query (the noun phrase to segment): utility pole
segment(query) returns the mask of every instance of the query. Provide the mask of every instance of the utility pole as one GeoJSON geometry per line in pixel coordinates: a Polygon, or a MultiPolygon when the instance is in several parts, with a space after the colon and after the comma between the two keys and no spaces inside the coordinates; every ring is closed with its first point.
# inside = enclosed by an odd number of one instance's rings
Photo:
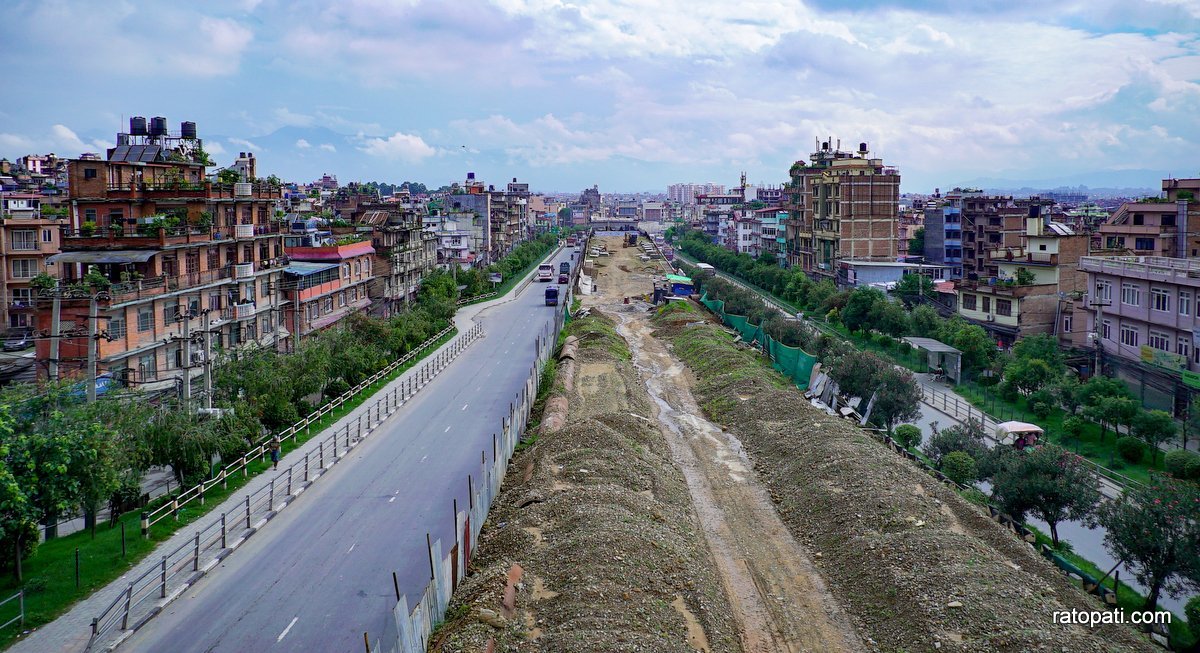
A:
{"type": "MultiPolygon", "coordinates": [[[[1093,372],[1093,376],[1101,374],[1101,369],[1103,349],[1103,308],[1108,305],[1105,299],[1098,296],[1093,304],[1096,312],[1095,321],[1095,360],[1093,372]]],[[[1109,286],[1111,292],[1111,286],[1109,286]]]]}
{"type": "Polygon", "coordinates": [[[51,380],[56,381],[59,379],[59,361],[61,306],[61,301],[62,297],[61,288],[57,287],[53,289],[52,303],[52,310],[50,332],[50,348],[48,373],[51,380]]]}
{"type": "Polygon", "coordinates": [[[97,324],[99,319],[97,297],[94,293],[89,299],[87,358],[87,400],[90,404],[96,401],[97,354],[98,342],[98,335],[97,324]]]}
{"type": "Polygon", "coordinates": [[[190,370],[192,366],[191,361],[190,324],[190,320],[192,316],[190,310],[180,313],[179,318],[182,322],[182,333],[181,333],[183,352],[183,370],[182,399],[184,404],[185,410],[190,410],[191,392],[191,385],[190,370]]]}
{"type": "Polygon", "coordinates": [[[212,398],[212,369],[211,338],[209,309],[202,310],[203,332],[203,358],[202,363],[203,367],[204,397],[204,408],[208,409],[212,409],[213,405],[212,398]]]}

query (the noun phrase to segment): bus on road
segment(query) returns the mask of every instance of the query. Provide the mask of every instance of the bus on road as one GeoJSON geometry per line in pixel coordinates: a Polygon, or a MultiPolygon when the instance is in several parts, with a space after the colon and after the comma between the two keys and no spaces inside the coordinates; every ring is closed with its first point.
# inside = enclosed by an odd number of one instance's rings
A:
{"type": "Polygon", "coordinates": [[[537,274],[539,282],[550,282],[553,280],[554,270],[553,265],[549,263],[544,263],[539,266],[537,274]]]}

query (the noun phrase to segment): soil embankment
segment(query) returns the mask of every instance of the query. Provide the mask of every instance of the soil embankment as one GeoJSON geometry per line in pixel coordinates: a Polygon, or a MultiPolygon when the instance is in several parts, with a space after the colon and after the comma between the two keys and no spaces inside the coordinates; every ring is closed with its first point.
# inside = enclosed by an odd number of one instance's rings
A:
{"type": "Polygon", "coordinates": [[[665,310],[656,319],[658,337],[672,343],[672,349],[695,375],[695,395],[709,418],[723,425],[742,442],[790,531],[817,557],[816,564],[829,588],[854,619],[868,648],[881,651],[1153,651],[1158,649],[1128,626],[1083,627],[1054,624],[1055,611],[1104,609],[1095,599],[1084,594],[1024,543],[986,517],[985,513],[850,423],[829,416],[809,405],[795,388],[784,384],[756,352],[734,342],[732,337],[697,308],[665,310]]]}
{"type": "Polygon", "coordinates": [[[570,407],[565,424],[552,433],[542,433],[534,444],[514,458],[502,491],[492,509],[466,581],[460,585],[445,624],[436,635],[430,651],[484,651],[490,638],[495,640],[495,651],[584,651],[739,652],[735,625],[691,503],[686,482],[671,461],[671,452],[653,420],[650,403],[611,318],[595,313],[568,325],[568,332],[579,338],[571,391],[557,381],[551,393],[566,397],[570,407]],[[511,578],[514,600],[505,607],[505,590],[511,578]]]}

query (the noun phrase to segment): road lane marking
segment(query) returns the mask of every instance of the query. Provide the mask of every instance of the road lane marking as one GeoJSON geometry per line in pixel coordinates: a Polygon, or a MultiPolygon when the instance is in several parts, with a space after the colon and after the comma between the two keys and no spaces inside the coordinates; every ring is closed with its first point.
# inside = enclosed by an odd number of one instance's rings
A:
{"type": "Polygon", "coordinates": [[[468,405],[469,404],[464,404],[464,405],[461,410],[464,411],[467,409],[468,405]]]}
{"type": "Polygon", "coordinates": [[[423,462],[428,459],[428,455],[422,457],[421,462],[423,462]]]}
{"type": "Polygon", "coordinates": [[[396,499],[396,497],[394,496],[390,498],[389,499],[388,503],[391,503],[395,501],[396,499]]]}
{"type": "Polygon", "coordinates": [[[354,549],[356,547],[356,543],[353,543],[349,549],[348,548],[347,554],[351,553],[354,549]]]}
{"type": "Polygon", "coordinates": [[[277,643],[281,641],[289,632],[296,623],[298,621],[298,617],[294,617],[292,621],[289,624],[277,638],[277,643]]]}
{"type": "Polygon", "coordinates": [[[447,426],[444,432],[448,432],[449,431],[451,427],[449,426],[447,426]]]}

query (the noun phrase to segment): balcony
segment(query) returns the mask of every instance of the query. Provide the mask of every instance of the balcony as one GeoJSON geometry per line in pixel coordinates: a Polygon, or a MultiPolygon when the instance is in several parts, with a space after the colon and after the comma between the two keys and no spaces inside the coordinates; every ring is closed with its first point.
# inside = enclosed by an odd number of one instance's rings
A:
{"type": "Polygon", "coordinates": [[[32,241],[20,242],[11,242],[10,244],[9,251],[14,253],[21,252],[37,252],[41,250],[41,242],[36,239],[32,241]]]}
{"type": "Polygon", "coordinates": [[[238,224],[234,226],[234,235],[235,239],[240,239],[253,238],[255,235],[255,225],[251,224],[238,224]]]}
{"type": "Polygon", "coordinates": [[[152,230],[146,229],[122,229],[118,227],[105,227],[90,229],[64,229],[62,233],[62,250],[129,249],[141,249],[209,242],[215,239],[212,230],[189,225],[152,230]]]}
{"type": "Polygon", "coordinates": [[[254,316],[257,311],[256,303],[252,302],[233,305],[233,317],[238,320],[250,318],[250,317],[254,316]]]}
{"type": "Polygon", "coordinates": [[[242,263],[234,265],[234,278],[240,280],[250,278],[254,276],[255,270],[253,263],[242,263]]]}
{"type": "Polygon", "coordinates": [[[997,262],[1002,261],[1007,262],[1057,266],[1060,260],[1057,253],[1034,251],[1029,251],[1022,247],[1000,249],[988,251],[988,257],[990,261],[997,262]]]}
{"type": "Polygon", "coordinates": [[[1200,286],[1200,260],[1149,256],[1099,257],[1093,256],[1085,256],[1080,259],[1079,269],[1083,271],[1108,275],[1192,286],[1200,286]]]}
{"type": "Polygon", "coordinates": [[[186,289],[213,284],[232,278],[232,266],[200,272],[186,273],[174,276],[164,275],[113,284],[109,290],[112,304],[128,302],[186,289]]]}

